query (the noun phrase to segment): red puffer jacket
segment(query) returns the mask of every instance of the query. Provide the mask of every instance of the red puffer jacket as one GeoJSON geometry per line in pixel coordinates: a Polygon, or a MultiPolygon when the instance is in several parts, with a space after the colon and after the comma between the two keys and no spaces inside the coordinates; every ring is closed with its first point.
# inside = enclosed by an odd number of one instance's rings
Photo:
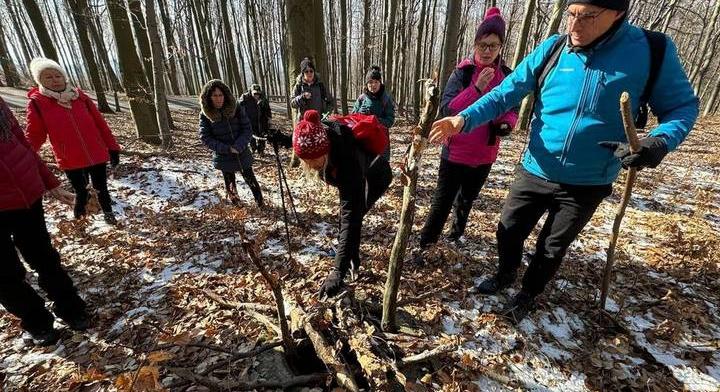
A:
{"type": "Polygon", "coordinates": [[[45,141],[49,137],[55,158],[60,168],[64,170],[83,168],[109,161],[109,150],[116,151],[120,149],[107,123],[92,100],[83,92],[78,89],[79,97],[72,101],[72,108],[68,109],[58,104],[55,99],[41,94],[38,88],[33,88],[28,93],[29,100],[27,108],[27,123],[26,136],[35,151],[38,151],[45,141]]]}
{"type": "Polygon", "coordinates": [[[16,119],[4,101],[0,97],[0,127],[9,127],[10,131],[9,138],[0,137],[0,211],[30,208],[32,204],[40,198],[46,190],[54,189],[60,184],[58,180],[49,170],[27,141],[16,119]]]}

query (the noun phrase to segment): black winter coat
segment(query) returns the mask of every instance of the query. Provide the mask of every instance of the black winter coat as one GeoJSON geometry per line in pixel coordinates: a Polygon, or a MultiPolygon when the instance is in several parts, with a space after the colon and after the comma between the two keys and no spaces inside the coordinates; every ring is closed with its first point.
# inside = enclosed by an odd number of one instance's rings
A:
{"type": "Polygon", "coordinates": [[[392,173],[389,163],[386,158],[366,153],[362,147],[355,139],[350,128],[329,122],[327,130],[330,142],[329,161],[323,178],[329,184],[338,188],[340,201],[340,217],[339,248],[336,254],[335,263],[337,268],[344,272],[348,271],[351,262],[359,266],[359,250],[362,222],[365,215],[374,204],[387,190],[392,180],[392,173]]]}
{"type": "Polygon", "coordinates": [[[242,95],[240,104],[244,109],[251,123],[253,135],[260,137],[265,137],[269,128],[269,122],[272,117],[271,109],[268,100],[264,96],[257,102],[250,92],[242,95]]]}
{"type": "Polygon", "coordinates": [[[251,124],[244,110],[240,105],[236,104],[235,110],[230,112],[222,111],[217,121],[212,121],[203,111],[200,115],[200,137],[203,144],[213,151],[213,163],[215,168],[225,172],[234,172],[250,169],[253,161],[252,154],[248,146],[252,133],[251,124]],[[230,148],[235,147],[239,154],[232,153],[230,148]]]}

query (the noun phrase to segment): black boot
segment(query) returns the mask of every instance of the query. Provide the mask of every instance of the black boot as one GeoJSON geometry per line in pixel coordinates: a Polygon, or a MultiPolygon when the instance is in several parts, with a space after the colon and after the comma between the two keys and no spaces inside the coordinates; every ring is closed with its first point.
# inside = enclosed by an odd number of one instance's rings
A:
{"type": "Polygon", "coordinates": [[[325,296],[329,297],[333,297],[341,292],[344,285],[343,279],[346,273],[336,268],[332,268],[322,285],[319,294],[321,298],[325,296]]]}
{"type": "Polygon", "coordinates": [[[501,274],[499,273],[487,279],[486,279],[470,290],[473,293],[488,295],[496,294],[498,292],[510,286],[514,283],[515,279],[515,275],[501,274]]]}
{"type": "Polygon", "coordinates": [[[516,325],[521,322],[534,307],[534,297],[524,291],[520,291],[503,309],[500,314],[514,325],[516,325]]]}
{"type": "Polygon", "coordinates": [[[75,219],[79,219],[86,215],[86,208],[88,201],[90,193],[86,192],[82,194],[76,193],[75,197],[74,206],[74,215],[75,219]]]}
{"type": "Polygon", "coordinates": [[[59,332],[52,327],[36,330],[29,330],[27,331],[31,337],[31,341],[33,345],[44,347],[53,345],[59,340],[60,336],[59,332]]]}
{"type": "Polygon", "coordinates": [[[83,331],[87,330],[90,326],[91,322],[90,321],[90,315],[84,310],[78,314],[71,317],[61,319],[67,324],[69,328],[75,331],[83,331]]]}
{"type": "Polygon", "coordinates": [[[110,225],[115,225],[117,224],[117,220],[112,210],[108,211],[103,212],[105,222],[110,225]]]}

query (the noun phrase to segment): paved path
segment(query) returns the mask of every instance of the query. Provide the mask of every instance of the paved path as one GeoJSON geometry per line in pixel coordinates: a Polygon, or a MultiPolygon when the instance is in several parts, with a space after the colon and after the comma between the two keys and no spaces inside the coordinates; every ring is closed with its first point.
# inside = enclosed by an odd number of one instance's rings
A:
{"type": "MultiPolygon", "coordinates": [[[[24,109],[28,103],[27,90],[8,87],[0,87],[0,95],[8,104],[13,109],[24,109]]],[[[171,110],[199,110],[198,100],[197,96],[168,96],[168,105],[171,110]]],[[[284,102],[269,102],[273,112],[282,114],[286,113],[286,107],[284,102]]],[[[123,111],[129,111],[128,103],[123,94],[120,97],[120,106],[123,111]]],[[[112,95],[107,96],[112,108],[114,108],[114,99],[112,95]]],[[[88,95],[92,97],[95,102],[96,100],[94,93],[88,91],[88,95]]]]}

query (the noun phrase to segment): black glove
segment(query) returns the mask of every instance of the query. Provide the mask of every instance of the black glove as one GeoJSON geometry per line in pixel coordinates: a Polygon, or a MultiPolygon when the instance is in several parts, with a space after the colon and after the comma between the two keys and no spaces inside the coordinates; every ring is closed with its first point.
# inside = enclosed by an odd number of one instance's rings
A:
{"type": "Polygon", "coordinates": [[[491,123],[490,127],[494,132],[496,136],[503,137],[510,135],[511,131],[512,131],[512,127],[509,123],[505,122],[496,123],[492,122],[491,123]]]}
{"type": "Polygon", "coordinates": [[[270,130],[267,136],[267,140],[272,144],[276,143],[281,147],[288,149],[292,147],[292,138],[278,130],[270,130]]]}
{"type": "Polygon", "coordinates": [[[668,152],[667,144],[663,138],[659,137],[647,137],[640,140],[640,149],[638,153],[632,153],[628,143],[606,141],[597,143],[601,146],[612,150],[617,158],[621,160],[622,166],[627,169],[631,167],[640,168],[648,167],[653,168],[658,166],[668,152]]]}
{"type": "Polygon", "coordinates": [[[119,151],[115,150],[109,150],[110,162],[111,167],[114,168],[118,166],[119,164],[120,157],[119,156],[119,151]]]}
{"type": "Polygon", "coordinates": [[[512,132],[512,128],[509,123],[503,122],[499,123],[489,122],[488,146],[495,146],[497,143],[497,137],[502,137],[507,136],[512,132]]]}
{"type": "Polygon", "coordinates": [[[342,289],[344,285],[343,278],[344,280],[345,273],[335,268],[333,268],[329,273],[322,285],[319,294],[321,298],[325,296],[332,297],[338,294],[342,289]]]}

